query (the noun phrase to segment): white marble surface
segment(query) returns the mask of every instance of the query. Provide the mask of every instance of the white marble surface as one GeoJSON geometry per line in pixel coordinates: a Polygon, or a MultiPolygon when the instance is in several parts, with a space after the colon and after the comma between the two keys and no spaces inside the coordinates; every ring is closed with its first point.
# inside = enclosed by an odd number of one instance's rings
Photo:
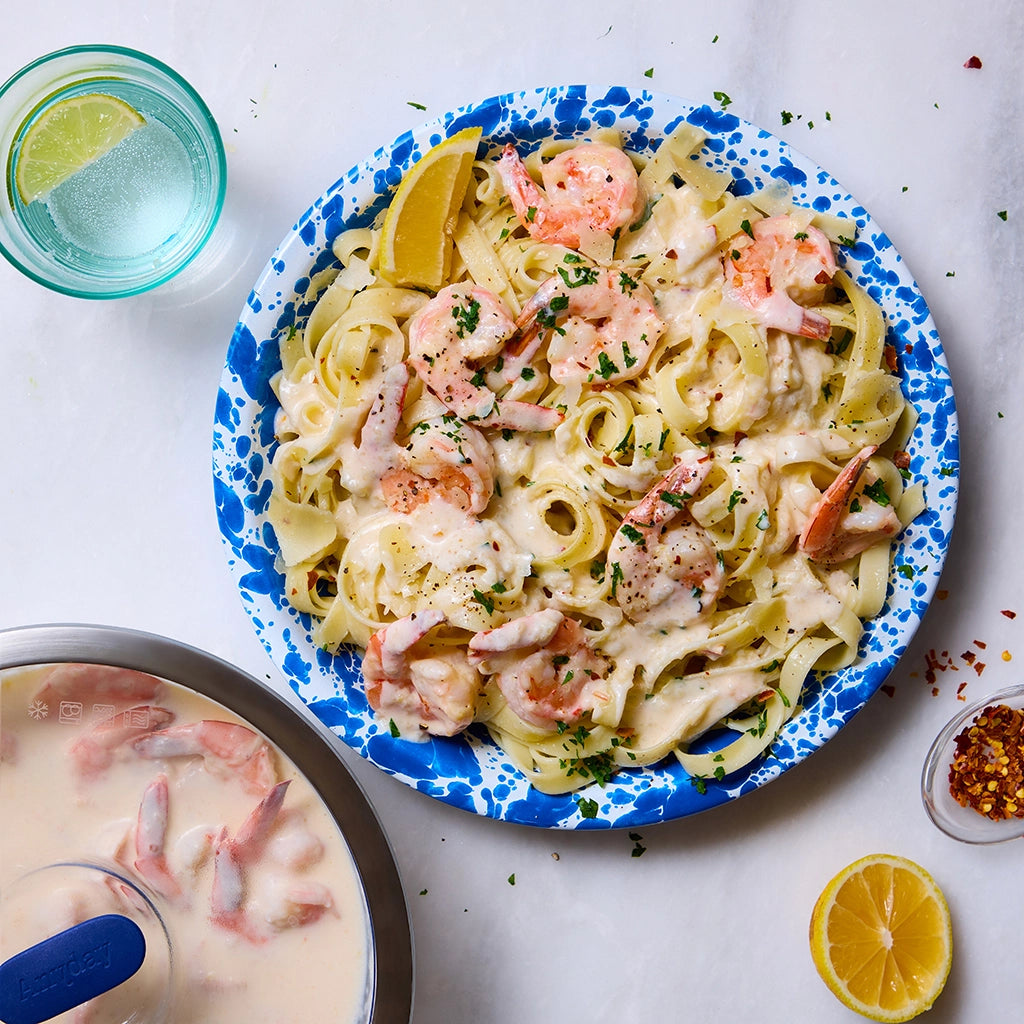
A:
{"type": "Polygon", "coordinates": [[[227,141],[230,177],[222,259],[214,275],[131,300],[96,304],[52,294],[0,264],[0,623],[103,622],[159,632],[210,650],[262,678],[279,679],[252,632],[228,572],[214,514],[210,467],[211,418],[224,354],[238,310],[267,256],[310,200],[364,155],[424,119],[467,101],[526,86],[582,81],[649,87],[701,103],[727,92],[732,112],[775,132],[835,175],[887,231],[921,285],[943,339],[959,401],[963,462],[960,514],[938,601],[884,692],[808,762],[734,805],[643,831],[643,857],[627,834],[554,834],[475,818],[422,797],[360,761],[353,765],[395,846],[416,936],[415,1022],[636,1020],[814,1022],[854,1020],[817,979],[807,948],[807,921],[817,893],[836,870],[865,853],[884,851],[910,856],[931,870],[948,895],[955,925],[955,966],[929,1022],[999,1020],[1024,999],[1019,961],[1020,845],[973,849],[948,840],[928,822],[918,796],[920,766],[933,733],[958,708],[957,689],[972,700],[1018,680],[1024,607],[1017,529],[1022,408],[1019,345],[1024,177],[1023,15],[1012,1],[896,0],[627,4],[619,0],[564,4],[526,0],[489,12],[465,1],[272,4],[265,0],[127,5],[120,0],[39,0],[0,41],[0,78],[43,52],[78,42],[116,42],[149,51],[180,70],[205,95],[227,141]],[[955,667],[926,679],[926,653],[947,650],[955,667]],[[987,666],[980,675],[961,656],[972,649],[987,666]],[[983,69],[962,67],[975,54],[983,69]]]}

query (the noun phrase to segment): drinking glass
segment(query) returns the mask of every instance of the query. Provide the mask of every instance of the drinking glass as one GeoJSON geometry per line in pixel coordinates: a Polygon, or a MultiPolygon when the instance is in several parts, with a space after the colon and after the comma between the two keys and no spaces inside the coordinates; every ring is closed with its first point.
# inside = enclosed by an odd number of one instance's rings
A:
{"type": "Polygon", "coordinates": [[[146,54],[121,46],[75,46],[43,56],[16,73],[0,89],[0,159],[4,160],[4,188],[0,194],[0,250],[14,266],[39,283],[62,293],[87,298],[114,298],[138,294],[169,280],[192,260],[211,236],[222,207],[226,185],[226,162],[220,133],[211,112],[196,91],[173,69],[146,54]],[[96,95],[110,97],[136,111],[142,121],[124,139],[62,181],[41,197],[25,199],[18,187],[18,166],[31,131],[59,103],[96,95]]]}

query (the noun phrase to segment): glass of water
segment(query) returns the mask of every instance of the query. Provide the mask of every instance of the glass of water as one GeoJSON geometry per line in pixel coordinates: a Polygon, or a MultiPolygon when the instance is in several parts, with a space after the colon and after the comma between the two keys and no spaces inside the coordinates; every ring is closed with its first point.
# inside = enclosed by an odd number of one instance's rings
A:
{"type": "Polygon", "coordinates": [[[226,163],[220,132],[205,102],[183,78],[165,64],[140,52],[116,46],[78,46],[45,55],[16,73],[0,89],[0,159],[4,160],[4,188],[0,194],[0,250],[14,266],[39,283],[66,294],[89,298],[114,298],[138,294],[169,280],[193,259],[212,234],[223,204],[226,185],[226,163]]]}

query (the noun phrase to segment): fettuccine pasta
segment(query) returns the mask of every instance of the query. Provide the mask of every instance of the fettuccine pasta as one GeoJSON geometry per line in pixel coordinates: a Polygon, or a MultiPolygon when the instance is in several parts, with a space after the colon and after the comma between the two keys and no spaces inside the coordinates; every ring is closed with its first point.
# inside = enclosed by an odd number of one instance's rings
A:
{"type": "Polygon", "coordinates": [[[906,486],[904,444],[913,426],[879,307],[835,262],[835,247],[856,228],[790,204],[776,192],[736,198],[724,178],[693,158],[704,138],[686,125],[647,158],[624,153],[618,135],[602,131],[580,144],[548,141],[523,158],[510,147],[477,160],[455,229],[451,276],[437,295],[390,282],[380,268],[380,229],[347,230],[333,244],[342,269],[323,292],[305,326],[282,340],[271,515],[290,602],[314,619],[314,639],[329,652],[349,643],[365,648],[364,675],[369,702],[397,736],[453,735],[479,722],[538,790],[557,794],[674,756],[693,778],[725,777],[760,756],[797,709],[809,673],[842,668],[855,660],[864,622],[883,607],[893,538],[924,507],[921,489],[906,486]]]}

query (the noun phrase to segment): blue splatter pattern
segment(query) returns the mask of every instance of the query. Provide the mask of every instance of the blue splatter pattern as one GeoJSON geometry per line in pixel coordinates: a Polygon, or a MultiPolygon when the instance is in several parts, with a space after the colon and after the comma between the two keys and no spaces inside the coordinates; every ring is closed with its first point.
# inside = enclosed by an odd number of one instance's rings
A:
{"type": "Polygon", "coordinates": [[[494,97],[444,114],[395,140],[343,175],[303,213],[270,260],[245,303],[230,343],[217,402],[213,438],[213,468],[218,519],[231,570],[258,636],[283,676],[316,716],[362,756],[415,789],[467,811],[528,825],[574,829],[636,827],[689,815],[732,800],[772,780],[822,746],[863,706],[887,677],[912,638],[936,588],[952,532],[959,480],[959,436],[953,391],[941,344],[924,299],[895,248],[866,212],[832,177],[774,136],[726,112],[646,91],[576,85],[545,88],[494,97]],[[361,686],[358,652],[325,653],[312,643],[310,619],[291,608],[284,594],[284,577],[275,564],[277,544],[267,518],[276,401],[268,381],[279,368],[278,343],[284,333],[304,323],[314,304],[307,292],[314,275],[335,265],[330,242],[345,228],[372,224],[385,208],[404,171],[428,149],[466,126],[482,126],[484,145],[494,150],[513,140],[524,149],[544,138],[576,138],[597,127],[618,127],[629,149],[650,153],[684,121],[700,128],[710,136],[699,159],[733,177],[732,191],[743,196],[780,180],[791,186],[795,203],[851,218],[857,225],[856,244],[841,251],[840,263],[879,303],[886,314],[888,337],[898,352],[905,393],[920,415],[909,446],[912,477],[925,483],[927,510],[900,535],[883,613],[867,624],[858,660],[846,669],[808,682],[799,711],[785,726],[765,757],[722,780],[709,780],[701,793],[676,762],[620,772],[603,788],[594,783],[573,795],[549,796],[534,791],[483,731],[416,743],[395,739],[370,711],[361,686]],[[580,800],[597,803],[596,817],[581,814],[580,800]]]}

